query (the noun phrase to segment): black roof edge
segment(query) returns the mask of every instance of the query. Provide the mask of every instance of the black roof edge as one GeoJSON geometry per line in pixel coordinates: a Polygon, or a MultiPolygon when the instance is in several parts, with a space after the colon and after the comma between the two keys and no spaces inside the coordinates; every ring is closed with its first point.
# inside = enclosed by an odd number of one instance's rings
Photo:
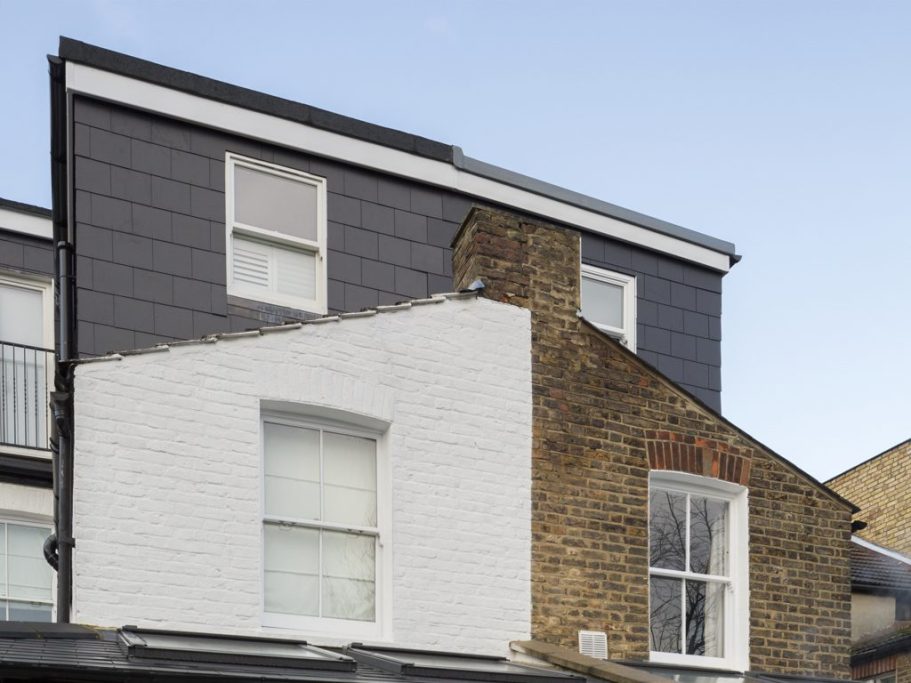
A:
{"type": "Polygon", "coordinates": [[[50,219],[52,217],[52,213],[50,209],[16,201],[0,197],[0,208],[2,208],[50,219]]]}
{"type": "Polygon", "coordinates": [[[908,595],[911,596],[911,588],[896,588],[887,584],[879,584],[856,582],[852,580],[851,585],[852,592],[868,594],[882,595],[894,597],[897,595],[901,597],[908,595]]]}
{"type": "Polygon", "coordinates": [[[727,255],[731,266],[742,260],[732,243],[570,190],[466,156],[459,147],[335,113],[308,105],[162,65],[66,37],[61,35],[58,50],[60,58],[136,79],[266,114],[450,164],[469,173],[522,189],[626,222],[727,255]]]}
{"type": "Polygon", "coordinates": [[[888,448],[877,454],[870,457],[827,480],[825,483],[828,484],[852,472],[857,469],[866,465],[910,442],[911,442],[911,438],[908,438],[888,448]]]}
{"type": "Polygon", "coordinates": [[[855,646],[850,658],[852,666],[856,666],[860,664],[905,651],[911,648],[911,633],[899,635],[893,640],[889,640],[883,643],[873,643],[869,645],[863,644],[863,641],[855,646]]]}
{"type": "Polygon", "coordinates": [[[452,163],[453,157],[452,146],[422,137],[334,113],[304,104],[173,68],[61,36],[58,50],[60,58],[109,71],[140,80],[267,114],[429,158],[452,163]]]}
{"type": "Polygon", "coordinates": [[[833,490],[791,461],[778,453],[725,417],[698,397],[671,379],[656,367],[632,351],[589,321],[582,317],[583,322],[643,366],[667,383],[670,387],[698,405],[708,413],[745,438],[750,441],[807,481],[821,492],[855,513],[860,511],[859,507],[833,490]]]}
{"type": "Polygon", "coordinates": [[[10,483],[42,488],[51,488],[53,479],[52,461],[49,459],[0,453],[0,481],[10,483]]]}

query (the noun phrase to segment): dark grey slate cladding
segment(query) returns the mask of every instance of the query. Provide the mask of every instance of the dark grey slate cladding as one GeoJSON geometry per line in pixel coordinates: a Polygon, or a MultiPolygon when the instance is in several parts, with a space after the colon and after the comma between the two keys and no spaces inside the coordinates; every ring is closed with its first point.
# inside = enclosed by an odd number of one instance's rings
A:
{"type": "Polygon", "coordinates": [[[353,167],[84,98],[77,98],[74,107],[75,192],[79,286],[80,353],[89,355],[176,338],[191,337],[226,330],[238,330],[308,316],[302,312],[226,296],[224,162],[226,150],[327,177],[328,194],[328,305],[332,312],[355,310],[452,289],[450,241],[471,204],[467,198],[394,180],[353,167]]]}
{"type": "Polygon", "coordinates": [[[640,356],[713,408],[720,411],[721,317],[721,275],[695,265],[680,261],[628,244],[620,243],[598,235],[584,234],[582,241],[582,260],[587,264],[635,276],[637,288],[637,351],[640,356]]]}
{"type": "Polygon", "coordinates": [[[0,227],[0,270],[33,274],[52,277],[54,272],[52,241],[11,231],[5,230],[0,227]]]}
{"type": "MultiPolygon", "coordinates": [[[[89,355],[228,330],[235,331],[308,316],[298,311],[226,296],[224,164],[226,150],[326,177],[328,193],[328,305],[331,312],[350,311],[452,289],[450,242],[473,202],[471,197],[110,104],[77,97],[74,108],[75,190],[78,268],[92,271],[78,280],[79,352],[89,355]]],[[[585,236],[584,261],[638,276],[640,310],[639,345],[643,357],[715,408],[719,405],[718,365],[720,298],[720,277],[712,272],[605,238],[585,236]]]]}

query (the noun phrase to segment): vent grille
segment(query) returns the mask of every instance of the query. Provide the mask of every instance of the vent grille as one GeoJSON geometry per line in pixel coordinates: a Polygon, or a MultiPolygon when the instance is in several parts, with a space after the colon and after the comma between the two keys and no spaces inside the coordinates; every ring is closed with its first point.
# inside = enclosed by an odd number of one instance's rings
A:
{"type": "Polygon", "coordinates": [[[579,652],[584,655],[598,659],[607,659],[607,640],[605,632],[593,631],[579,631],[579,652]]]}

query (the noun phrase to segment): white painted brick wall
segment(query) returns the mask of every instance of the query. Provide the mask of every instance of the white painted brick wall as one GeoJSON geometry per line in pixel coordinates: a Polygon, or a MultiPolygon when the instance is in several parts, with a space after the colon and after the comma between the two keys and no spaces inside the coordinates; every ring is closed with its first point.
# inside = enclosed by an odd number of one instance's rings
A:
{"type": "Polygon", "coordinates": [[[52,489],[0,482],[0,520],[46,522],[50,524],[53,520],[53,494],[52,489]]]}
{"type": "Polygon", "coordinates": [[[260,400],[269,400],[339,409],[390,422],[387,443],[391,520],[391,616],[385,637],[400,645],[503,654],[509,641],[530,636],[530,495],[531,463],[530,323],[527,310],[473,297],[258,336],[176,347],[169,351],[77,366],[75,385],[75,622],[114,626],[126,624],[222,632],[261,633],[261,530],[260,400]]]}

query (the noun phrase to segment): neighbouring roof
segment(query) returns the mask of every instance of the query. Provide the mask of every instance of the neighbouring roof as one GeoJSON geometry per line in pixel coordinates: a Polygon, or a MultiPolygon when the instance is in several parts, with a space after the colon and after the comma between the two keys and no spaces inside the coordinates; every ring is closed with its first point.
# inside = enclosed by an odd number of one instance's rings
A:
{"type": "Polygon", "coordinates": [[[852,665],[888,656],[903,651],[911,651],[911,620],[902,622],[897,622],[892,626],[862,639],[852,646],[851,659],[852,665]]]}
{"type": "Polygon", "coordinates": [[[860,468],[864,467],[882,457],[891,454],[907,444],[911,443],[911,437],[863,461],[826,481],[826,485],[830,485],[837,480],[860,468]]]}
{"type": "Polygon", "coordinates": [[[16,201],[0,197],[0,209],[4,209],[33,215],[44,218],[52,218],[52,212],[50,209],[16,201]]]}
{"type": "Polygon", "coordinates": [[[58,53],[60,58],[131,78],[292,121],[313,127],[449,164],[468,173],[554,199],[700,246],[729,256],[732,265],[740,260],[732,243],[490,164],[464,155],[459,147],[341,115],[311,106],[165,66],[61,36],[58,53]]]}
{"type": "Polygon", "coordinates": [[[903,591],[911,592],[911,559],[855,536],[852,538],[851,555],[852,589],[874,590],[903,591]]]}
{"type": "Polygon", "coordinates": [[[427,651],[380,648],[358,645],[342,648],[317,648],[303,641],[141,629],[130,625],[117,630],[74,625],[7,622],[0,625],[0,678],[21,680],[174,681],[221,679],[240,681],[294,681],[322,683],[438,683],[481,680],[505,683],[584,683],[583,677],[555,670],[518,664],[499,657],[427,651]]]}

